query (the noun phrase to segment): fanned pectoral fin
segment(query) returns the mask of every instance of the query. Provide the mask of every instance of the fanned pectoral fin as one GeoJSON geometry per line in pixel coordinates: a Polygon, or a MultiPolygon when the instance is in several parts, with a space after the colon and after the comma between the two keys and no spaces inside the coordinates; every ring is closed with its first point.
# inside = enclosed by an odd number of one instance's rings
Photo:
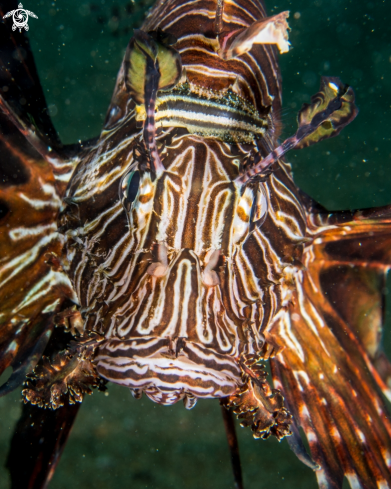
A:
{"type": "Polygon", "coordinates": [[[387,418],[387,411],[375,378],[376,372],[364,350],[337,315],[330,310],[315,309],[315,302],[297,297],[297,305],[292,313],[289,323],[283,326],[287,341],[285,350],[272,361],[274,379],[290,405],[294,404],[297,412],[296,422],[301,425],[307,437],[312,458],[321,468],[316,472],[320,486],[324,488],[342,488],[343,475],[352,481],[352,487],[364,487],[368,489],[376,489],[390,486],[391,426],[387,418]],[[350,339],[343,341],[341,335],[347,335],[350,339]],[[334,335],[338,329],[341,333],[334,335]],[[351,346],[347,347],[348,340],[351,346]]]}
{"type": "MultiPolygon", "coordinates": [[[[1,60],[0,81],[0,155],[0,268],[0,373],[10,366],[14,369],[9,381],[0,388],[0,395],[4,395],[22,382],[25,374],[33,369],[46,345],[53,327],[52,317],[66,299],[76,299],[70,282],[56,258],[59,265],[51,266],[48,256],[60,257],[62,244],[57,231],[57,217],[61,204],[61,198],[74,167],[74,162],[64,156],[65,152],[50,119],[28,39],[24,32],[11,31],[8,24],[0,23],[1,60]]],[[[12,7],[17,8],[17,1],[12,0],[8,2],[0,2],[0,16],[12,7]]]]}
{"type": "Polygon", "coordinates": [[[383,351],[382,342],[384,323],[386,296],[385,298],[386,282],[386,269],[377,267],[372,268],[365,265],[339,264],[331,262],[328,267],[326,262],[323,266],[320,275],[320,283],[323,291],[335,310],[350,327],[365,350],[383,382],[380,386],[385,396],[391,401],[391,364],[383,351]]]}
{"type": "Polygon", "coordinates": [[[24,374],[33,369],[43,350],[52,330],[52,317],[65,299],[75,298],[70,281],[60,267],[50,266],[48,256],[60,256],[62,245],[57,232],[56,218],[61,202],[56,190],[54,177],[49,166],[0,113],[0,145],[2,157],[0,191],[0,204],[4,211],[0,219],[0,248],[1,252],[0,271],[0,372],[11,366],[15,372],[7,384],[0,389],[1,396],[20,383],[24,374]],[[14,173],[17,177],[14,181],[14,173]]]}
{"type": "Polygon", "coordinates": [[[0,386],[0,398],[11,392],[18,387],[25,381],[26,375],[32,371],[40,359],[51,336],[53,328],[53,321],[52,314],[44,314],[40,313],[37,317],[30,319],[28,337],[22,342],[15,334],[13,341],[5,343],[6,349],[2,356],[0,363],[1,371],[5,371],[6,366],[12,367],[13,371],[10,377],[4,384],[0,386]],[[13,351],[13,355],[7,355],[7,351],[10,346],[14,346],[13,351]]]}
{"type": "Polygon", "coordinates": [[[312,458],[321,468],[316,472],[320,487],[341,489],[345,476],[353,488],[360,487],[371,489],[391,487],[391,425],[381,391],[387,394],[387,388],[377,369],[376,360],[383,358],[380,346],[380,334],[382,319],[382,290],[384,286],[384,274],[390,260],[387,243],[390,232],[387,208],[383,212],[379,209],[323,215],[319,213],[312,216],[311,227],[318,221],[320,230],[305,260],[306,269],[296,277],[297,289],[290,310],[279,322],[279,332],[286,348],[271,361],[274,382],[283,394],[297,424],[303,428],[308,440],[312,458]],[[365,246],[365,238],[378,243],[378,247],[365,246]]]}
{"type": "Polygon", "coordinates": [[[359,339],[371,358],[375,359],[380,347],[384,315],[384,307],[385,271],[361,266],[356,266],[332,263],[328,267],[326,261],[320,273],[320,284],[329,301],[344,321],[348,323],[359,339]]]}
{"type": "Polygon", "coordinates": [[[311,268],[318,276],[321,289],[334,309],[350,328],[365,350],[383,381],[379,384],[385,395],[391,400],[391,366],[382,349],[382,335],[385,307],[385,287],[386,275],[391,264],[391,249],[389,244],[391,239],[391,205],[377,208],[353,211],[347,211],[328,213],[325,209],[313,210],[311,218],[312,223],[320,226],[318,238],[313,246],[314,258],[311,268]]]}
{"type": "MultiPolygon", "coordinates": [[[[31,49],[28,37],[23,29],[12,31],[9,23],[1,22],[0,27],[0,39],[1,51],[0,55],[2,66],[0,73],[0,93],[22,120],[26,123],[32,123],[40,133],[45,135],[47,141],[54,149],[61,146],[58,135],[51,121],[31,49]]],[[[18,8],[18,0],[0,1],[0,16],[3,17],[10,8],[18,8]]]]}

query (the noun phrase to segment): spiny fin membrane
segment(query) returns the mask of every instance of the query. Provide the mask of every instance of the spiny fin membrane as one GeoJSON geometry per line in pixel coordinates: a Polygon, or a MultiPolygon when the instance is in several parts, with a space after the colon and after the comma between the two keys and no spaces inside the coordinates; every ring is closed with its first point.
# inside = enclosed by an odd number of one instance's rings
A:
{"type": "Polygon", "coordinates": [[[319,92],[311,97],[311,104],[304,104],[298,115],[299,132],[301,127],[310,125],[317,128],[307,136],[302,139],[296,146],[297,150],[317,143],[322,140],[337,136],[345,126],[354,120],[358,113],[358,109],[355,104],[355,97],[353,89],[349,86],[343,84],[339,78],[335,77],[322,77],[319,92]],[[325,120],[318,125],[319,120],[326,116],[325,120]]]}
{"type": "Polygon", "coordinates": [[[381,387],[384,395],[391,401],[391,364],[382,350],[382,332],[384,328],[386,280],[387,272],[391,259],[389,241],[391,237],[391,205],[377,208],[351,211],[328,212],[324,209],[312,210],[312,223],[330,228],[317,248],[322,255],[323,265],[320,280],[321,286],[336,311],[350,326],[369,356],[382,380],[381,387]],[[337,232],[342,239],[335,239],[337,232]],[[348,255],[349,263],[345,262],[348,255]],[[323,255],[327,253],[326,260],[323,255]]]}
{"type": "Polygon", "coordinates": [[[290,413],[284,405],[284,398],[278,389],[271,389],[267,381],[267,374],[263,366],[258,363],[261,357],[258,355],[251,354],[246,356],[240,366],[244,383],[240,391],[221,400],[221,404],[228,409],[232,407],[233,413],[237,415],[241,422],[241,427],[251,427],[254,438],[259,439],[259,438],[266,439],[273,435],[280,441],[283,437],[292,435],[290,428],[292,421],[292,417],[290,413]]]}
{"type": "Polygon", "coordinates": [[[67,404],[81,403],[85,394],[92,394],[92,388],[97,387],[101,390],[105,390],[104,384],[97,373],[92,360],[96,346],[103,339],[94,333],[90,333],[88,336],[82,337],[76,341],[72,341],[69,349],[59,352],[51,358],[43,356],[41,361],[29,375],[22,392],[25,403],[29,402],[42,408],[57,409],[67,404]]]}
{"type": "Polygon", "coordinates": [[[321,468],[315,472],[321,489],[342,489],[344,476],[348,479],[352,488],[378,489],[391,487],[391,422],[382,394],[390,398],[389,379],[389,363],[382,352],[379,334],[381,327],[384,277],[391,263],[389,246],[391,215],[390,206],[381,208],[331,213],[317,209],[315,214],[309,216],[309,229],[317,239],[307,246],[303,258],[306,268],[296,278],[296,289],[289,310],[275,327],[286,341],[284,350],[270,361],[274,383],[284,396],[287,408],[291,411],[296,424],[302,427],[307,437],[312,458],[321,468]],[[380,359],[382,371],[378,367],[380,359]]]}
{"type": "Polygon", "coordinates": [[[177,84],[180,78],[182,70],[180,54],[173,48],[169,46],[177,41],[171,36],[161,31],[154,31],[147,33],[140,30],[134,30],[134,36],[128,45],[125,57],[125,80],[127,89],[134,101],[139,105],[145,104],[145,87],[148,82],[149,77],[148,68],[148,59],[158,69],[160,77],[158,87],[159,90],[171,88],[177,84]]]}

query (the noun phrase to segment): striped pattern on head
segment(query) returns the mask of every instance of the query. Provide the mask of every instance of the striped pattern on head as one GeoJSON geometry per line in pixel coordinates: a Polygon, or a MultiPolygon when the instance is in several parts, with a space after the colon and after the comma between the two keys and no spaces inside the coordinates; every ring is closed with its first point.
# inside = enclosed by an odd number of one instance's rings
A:
{"type": "MultiPolygon", "coordinates": [[[[182,65],[185,69],[189,81],[198,86],[214,90],[218,92],[228,88],[236,83],[239,91],[260,113],[273,104],[274,111],[279,110],[281,102],[281,80],[276,57],[276,49],[270,45],[256,45],[250,52],[232,60],[223,60],[216,51],[216,47],[214,39],[217,1],[191,0],[184,1],[170,0],[166,2],[158,2],[145,23],[144,30],[151,31],[159,28],[176,36],[178,40],[175,47],[181,55],[182,65]]],[[[223,19],[223,30],[231,31],[250,26],[254,22],[267,16],[263,5],[259,0],[238,1],[226,2],[224,6],[223,19]]]]}
{"type": "MultiPolygon", "coordinates": [[[[170,404],[182,398],[190,408],[197,397],[222,397],[236,392],[243,382],[237,359],[240,355],[259,351],[278,311],[288,305],[292,291],[292,259],[301,257],[305,219],[286,165],[282,164],[267,181],[256,180],[245,188],[234,183],[241,168],[250,162],[256,148],[254,140],[250,143],[226,141],[222,138],[191,134],[179,124],[172,125],[157,114],[156,146],[163,169],[155,174],[151,169],[151,156],[143,144],[139,107],[129,101],[124,109],[124,67],[120,73],[105,129],[96,145],[78,167],[67,192],[70,204],[60,219],[65,231],[68,269],[81,303],[87,329],[101,332],[106,338],[96,355],[97,370],[104,378],[129,387],[137,397],[143,391],[156,402],[170,404]],[[138,172],[138,190],[130,189],[134,172],[138,172]]],[[[260,119],[256,123],[265,148],[274,145],[274,114],[280,103],[279,76],[273,47],[261,46],[235,60],[221,60],[206,35],[213,28],[215,5],[193,1],[177,4],[170,2],[157,6],[144,27],[148,31],[159,27],[178,37],[176,47],[186,72],[186,81],[199,98],[224,99],[230,86],[239,87],[241,104],[260,119]]],[[[264,15],[261,3],[243,2],[241,6],[231,3],[227,7],[228,26],[247,26],[264,15]]],[[[212,109],[206,103],[200,117],[209,117],[212,109]]],[[[160,94],[167,102],[175,88],[160,94]]]]}

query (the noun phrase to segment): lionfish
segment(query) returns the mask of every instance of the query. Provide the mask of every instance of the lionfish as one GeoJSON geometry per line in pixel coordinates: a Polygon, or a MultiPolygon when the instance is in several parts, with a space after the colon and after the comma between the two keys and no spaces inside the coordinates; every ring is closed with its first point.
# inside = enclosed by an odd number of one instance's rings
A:
{"type": "Polygon", "coordinates": [[[315,471],[320,488],[341,488],[346,476],[352,488],[383,489],[391,486],[391,424],[383,396],[390,399],[391,367],[381,348],[384,279],[390,263],[391,207],[330,213],[297,188],[283,154],[337,135],[357,114],[353,89],[334,77],[322,77],[319,91],[299,112],[297,133],[280,144],[281,81],[276,53],[289,51],[287,11],[268,18],[262,0],[159,0],[127,47],[100,137],[71,146],[62,145],[50,120],[27,38],[24,33],[12,32],[6,21],[1,24],[1,98],[0,277],[0,370],[12,367],[13,373],[0,390],[3,396],[23,383],[24,410],[12,443],[8,466],[15,487],[47,487],[85,394],[112,382],[128,387],[137,399],[144,394],[156,403],[170,405],[182,399],[187,410],[194,407],[199,397],[220,399],[230,447],[236,486],[243,487],[232,413],[251,429],[255,438],[285,438],[298,458],[315,471]],[[309,454],[301,437],[300,427],[308,438],[309,454]],[[266,364],[270,365],[272,381],[268,379],[266,364]]]}

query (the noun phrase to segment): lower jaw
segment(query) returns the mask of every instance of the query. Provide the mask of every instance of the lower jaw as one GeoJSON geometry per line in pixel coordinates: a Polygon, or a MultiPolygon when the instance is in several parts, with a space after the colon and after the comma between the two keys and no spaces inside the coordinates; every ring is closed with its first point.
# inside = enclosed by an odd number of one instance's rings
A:
{"type": "Polygon", "coordinates": [[[240,369],[233,357],[216,353],[202,345],[186,341],[180,351],[176,354],[169,350],[170,340],[166,338],[149,337],[123,340],[115,339],[109,340],[100,345],[95,361],[97,370],[100,376],[112,382],[129,387],[135,397],[140,397],[143,392],[154,402],[165,405],[171,405],[182,399],[188,410],[195,405],[197,398],[220,398],[235,394],[242,383],[240,369]]]}

